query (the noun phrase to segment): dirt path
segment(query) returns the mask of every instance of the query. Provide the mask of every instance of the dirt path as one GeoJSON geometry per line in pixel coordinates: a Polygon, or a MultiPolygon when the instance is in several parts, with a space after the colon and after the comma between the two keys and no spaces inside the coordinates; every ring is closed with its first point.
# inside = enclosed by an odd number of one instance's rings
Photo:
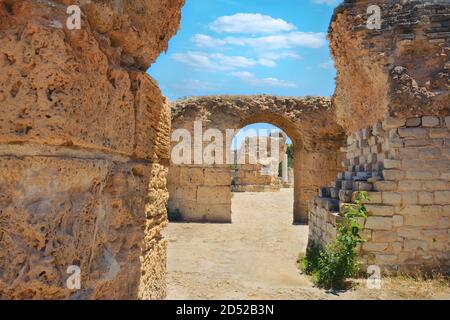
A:
{"type": "Polygon", "coordinates": [[[436,282],[416,284],[410,280],[400,281],[385,281],[383,290],[367,290],[363,281],[355,288],[339,294],[333,294],[314,287],[309,278],[299,273],[295,263],[299,253],[305,251],[307,242],[308,226],[292,225],[292,214],[293,194],[292,189],[284,189],[277,193],[235,193],[232,202],[233,224],[171,223],[164,233],[169,240],[168,255],[168,299],[340,299],[437,298],[450,299],[450,289],[445,285],[436,282]]]}

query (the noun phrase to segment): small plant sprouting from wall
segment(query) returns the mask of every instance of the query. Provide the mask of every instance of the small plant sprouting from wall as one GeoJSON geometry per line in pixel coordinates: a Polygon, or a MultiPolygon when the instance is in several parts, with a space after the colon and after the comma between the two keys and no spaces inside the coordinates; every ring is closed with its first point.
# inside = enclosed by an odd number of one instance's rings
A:
{"type": "Polygon", "coordinates": [[[356,275],[360,268],[360,264],[356,248],[365,241],[360,234],[362,227],[359,221],[367,218],[367,210],[364,204],[369,201],[367,193],[363,192],[359,192],[356,196],[355,202],[344,207],[344,213],[343,222],[336,224],[337,232],[337,237],[325,247],[315,246],[308,248],[305,256],[299,257],[298,261],[298,265],[302,272],[308,275],[312,276],[313,282],[320,287],[331,289],[340,289],[344,287],[345,280],[356,275]]]}

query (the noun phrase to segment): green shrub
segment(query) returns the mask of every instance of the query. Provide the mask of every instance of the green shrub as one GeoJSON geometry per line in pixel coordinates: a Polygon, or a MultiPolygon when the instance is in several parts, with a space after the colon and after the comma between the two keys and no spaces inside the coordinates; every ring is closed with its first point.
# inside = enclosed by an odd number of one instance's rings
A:
{"type": "Polygon", "coordinates": [[[182,220],[182,216],[180,211],[178,210],[180,209],[176,209],[172,211],[168,211],[168,220],[171,222],[175,222],[180,221],[182,220]]]}
{"type": "Polygon", "coordinates": [[[352,277],[359,271],[360,265],[356,250],[357,246],[365,241],[360,235],[361,227],[358,220],[367,218],[367,211],[363,203],[369,200],[366,192],[361,192],[356,195],[355,205],[347,205],[344,209],[344,215],[342,223],[337,224],[337,237],[327,245],[326,248],[314,247],[308,249],[305,257],[299,259],[299,267],[305,273],[312,276],[313,282],[320,287],[339,289],[343,287],[346,279],[352,277]]]}

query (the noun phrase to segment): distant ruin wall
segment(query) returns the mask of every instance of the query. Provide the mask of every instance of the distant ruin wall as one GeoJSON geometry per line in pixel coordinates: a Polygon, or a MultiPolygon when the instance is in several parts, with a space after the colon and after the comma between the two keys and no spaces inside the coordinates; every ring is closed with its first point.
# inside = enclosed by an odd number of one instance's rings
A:
{"type": "Polygon", "coordinates": [[[191,221],[231,222],[231,178],[229,166],[220,167],[188,166],[179,167],[171,165],[168,179],[169,199],[169,211],[174,211],[178,210],[184,220],[191,221]]]}
{"type": "Polygon", "coordinates": [[[145,73],[146,69],[167,46],[167,42],[178,28],[182,0],[120,2],[119,8],[116,1],[58,1],[4,0],[0,5],[0,137],[0,299],[121,299],[148,298],[159,299],[165,297],[165,242],[160,232],[166,221],[166,204],[167,200],[166,177],[169,158],[170,108],[155,82],[145,73]],[[81,30],[67,30],[67,9],[68,4],[79,4],[82,11],[81,30]],[[79,266],[81,273],[81,290],[67,289],[68,266],[79,266]]]}

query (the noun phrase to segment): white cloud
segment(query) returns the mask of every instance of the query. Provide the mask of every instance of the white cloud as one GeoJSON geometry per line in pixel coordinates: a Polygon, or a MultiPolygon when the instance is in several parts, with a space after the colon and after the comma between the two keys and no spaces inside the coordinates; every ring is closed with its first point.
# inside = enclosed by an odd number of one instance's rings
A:
{"type": "Polygon", "coordinates": [[[341,2],[343,1],[339,0],[314,0],[311,2],[318,4],[324,4],[332,6],[330,5],[336,5],[340,3],[341,2]]]}
{"type": "Polygon", "coordinates": [[[222,40],[223,39],[214,38],[210,36],[202,34],[196,34],[192,39],[193,42],[199,47],[214,47],[223,46],[227,44],[226,41],[222,40]]]}
{"type": "Polygon", "coordinates": [[[239,45],[248,45],[255,48],[269,50],[284,49],[288,49],[296,47],[301,47],[318,48],[323,46],[326,44],[325,35],[324,33],[302,32],[292,32],[290,33],[262,37],[248,38],[227,38],[228,43],[239,45]]]}
{"type": "Polygon", "coordinates": [[[214,84],[200,80],[193,79],[191,80],[186,80],[178,82],[172,83],[169,86],[172,91],[176,92],[176,96],[185,95],[203,95],[207,94],[212,91],[218,90],[220,88],[215,84],[214,84]]]}
{"type": "Polygon", "coordinates": [[[332,69],[334,66],[334,62],[331,60],[326,61],[328,62],[321,63],[319,64],[320,68],[325,69],[332,69]]]}
{"type": "Polygon", "coordinates": [[[289,59],[301,60],[304,58],[303,57],[296,53],[291,51],[274,51],[272,52],[263,52],[261,53],[261,57],[272,60],[289,59]]]}
{"type": "Polygon", "coordinates": [[[326,40],[325,33],[305,32],[296,31],[283,34],[255,37],[227,37],[220,39],[200,34],[195,35],[192,40],[198,47],[214,47],[226,45],[243,46],[248,46],[258,50],[270,50],[291,49],[296,47],[319,48],[326,45],[326,40]]]}
{"type": "Polygon", "coordinates": [[[288,87],[293,88],[297,86],[295,83],[289,82],[271,77],[265,78],[257,78],[253,73],[245,71],[241,71],[243,72],[236,72],[230,73],[234,76],[244,81],[249,84],[256,86],[260,86],[281,87],[288,87]]]}
{"type": "Polygon", "coordinates": [[[263,66],[270,67],[275,67],[277,65],[275,61],[272,59],[264,58],[260,58],[258,61],[259,64],[263,66]]]}
{"type": "Polygon", "coordinates": [[[295,26],[281,19],[276,19],[266,15],[245,13],[238,13],[231,16],[223,16],[218,18],[209,25],[210,29],[218,33],[235,33],[258,34],[273,34],[273,33],[290,31],[294,30],[295,26]]]}
{"type": "Polygon", "coordinates": [[[192,67],[210,70],[218,70],[218,66],[212,61],[208,55],[203,53],[197,52],[192,52],[190,51],[186,53],[177,53],[172,55],[172,59],[176,61],[192,67]]]}
{"type": "Polygon", "coordinates": [[[176,61],[184,64],[199,70],[214,71],[232,70],[239,68],[247,68],[259,65],[270,67],[276,66],[276,63],[272,60],[263,58],[259,59],[253,59],[240,56],[227,56],[221,53],[215,53],[211,54],[200,52],[189,51],[185,53],[177,53],[172,55],[172,59],[176,61]]]}

